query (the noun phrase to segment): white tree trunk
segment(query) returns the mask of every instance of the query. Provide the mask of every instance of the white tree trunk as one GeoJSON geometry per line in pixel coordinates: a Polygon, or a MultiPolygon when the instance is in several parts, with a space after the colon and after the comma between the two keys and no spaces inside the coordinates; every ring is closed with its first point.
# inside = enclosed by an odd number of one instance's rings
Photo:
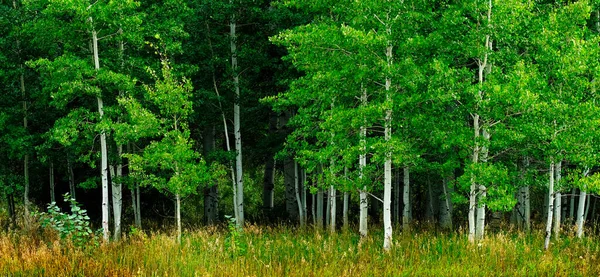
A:
{"type": "Polygon", "coordinates": [[[176,208],[176,214],[175,214],[177,226],[177,242],[180,243],[181,241],[182,230],[181,225],[181,208],[180,195],[178,194],[175,195],[176,200],[176,204],[175,202],[176,208]]]}
{"type": "Polygon", "coordinates": [[[237,214],[236,222],[239,228],[243,227],[244,223],[244,194],[243,181],[242,158],[242,147],[240,125],[240,94],[239,77],[237,67],[237,43],[235,15],[232,15],[230,25],[230,38],[231,60],[234,87],[235,91],[234,112],[234,131],[236,155],[235,177],[236,183],[236,192],[235,196],[236,200],[237,214]]]}
{"type": "Polygon", "coordinates": [[[299,216],[300,226],[304,227],[305,226],[304,217],[304,213],[303,215],[304,210],[302,204],[300,193],[299,180],[298,165],[297,161],[294,160],[293,164],[294,166],[294,180],[295,194],[299,216]]]}
{"type": "MultiPolygon", "coordinates": [[[[368,196],[366,192],[367,188],[365,185],[359,193],[360,208],[359,215],[359,232],[362,237],[366,237],[368,233],[368,196]]],[[[366,118],[363,118],[363,124],[360,128],[360,145],[359,168],[359,178],[362,182],[364,178],[364,169],[366,165],[366,152],[367,154],[366,145],[366,118]]],[[[367,94],[366,89],[362,88],[361,103],[362,107],[367,105],[367,94]]]]}
{"type": "Polygon", "coordinates": [[[113,213],[114,227],[113,240],[118,241],[121,235],[121,225],[122,203],[122,184],[121,180],[122,174],[122,163],[120,162],[120,158],[122,154],[122,147],[123,146],[119,145],[117,151],[119,161],[116,167],[116,172],[114,166],[110,164],[110,169],[112,188],[112,201],[113,213]]]}
{"type": "MultiPolygon", "coordinates": [[[[483,185],[480,184],[478,187],[479,195],[477,204],[477,214],[476,229],[475,236],[476,240],[480,240],[484,238],[485,224],[485,212],[486,206],[484,201],[479,201],[485,199],[487,195],[487,188],[483,185]]],[[[488,163],[488,150],[487,146],[481,146],[481,163],[488,163]]],[[[481,129],[485,143],[489,142],[490,138],[490,134],[488,133],[485,127],[481,129]]]]}
{"type": "Polygon", "coordinates": [[[329,194],[330,208],[330,219],[329,223],[330,231],[331,233],[335,233],[336,227],[336,190],[334,186],[330,186],[329,194]]]}
{"type": "Polygon", "coordinates": [[[546,250],[548,249],[552,231],[552,224],[554,205],[554,174],[555,168],[553,160],[550,164],[549,171],[549,177],[548,200],[547,220],[546,231],[546,235],[545,239],[544,248],[546,250]]]}
{"type": "MultiPolygon", "coordinates": [[[[102,221],[103,237],[104,241],[109,241],[109,211],[108,204],[109,206],[108,179],[108,157],[105,130],[101,130],[100,134],[101,152],[101,165],[100,169],[101,173],[102,201],[102,221]]],[[[100,68],[98,49],[98,40],[96,31],[92,26],[92,40],[94,63],[95,69],[97,72],[100,68]]],[[[100,120],[102,120],[104,113],[103,100],[101,96],[97,96],[97,103],[100,120]]],[[[90,17],[88,21],[93,25],[92,17],[90,17]]]]}
{"type": "MultiPolygon", "coordinates": [[[[576,234],[579,239],[583,236],[583,228],[585,221],[584,215],[584,211],[586,208],[586,189],[585,187],[580,190],[580,194],[577,212],[576,223],[576,230],[577,228],[576,234]]],[[[589,169],[586,169],[584,173],[584,179],[589,173],[589,169]]],[[[573,200],[574,196],[572,196],[573,200]]]]}
{"type": "Polygon", "coordinates": [[[585,222],[584,213],[585,206],[586,200],[586,191],[582,189],[580,193],[579,201],[578,205],[577,214],[577,219],[576,223],[577,229],[577,237],[580,238],[583,236],[583,227],[585,222]]]}
{"type": "MultiPolygon", "coordinates": [[[[560,232],[561,226],[561,222],[562,214],[561,216],[562,202],[562,196],[559,190],[555,193],[554,214],[554,224],[553,229],[555,236],[558,236],[560,232]]],[[[555,180],[556,184],[560,185],[561,178],[562,162],[560,161],[556,163],[555,168],[555,180]]]]}
{"type": "MultiPolygon", "coordinates": [[[[477,196],[477,190],[476,192],[477,185],[474,180],[474,177],[472,177],[470,187],[469,197],[468,218],[468,226],[469,228],[468,239],[471,243],[475,241],[475,213],[477,204],[476,200],[477,196]]],[[[474,134],[474,138],[475,144],[473,150],[472,161],[475,165],[479,162],[479,144],[478,142],[480,129],[479,124],[479,117],[478,113],[473,115],[474,134]]]]}
{"type": "Polygon", "coordinates": [[[403,169],[403,207],[402,226],[403,230],[409,230],[410,226],[411,216],[410,190],[410,169],[408,165],[405,165],[403,169]]]}
{"type": "MultiPolygon", "coordinates": [[[[392,131],[391,127],[392,119],[391,101],[392,103],[391,94],[391,81],[390,77],[386,77],[385,85],[387,108],[385,112],[384,127],[384,138],[388,148],[385,153],[384,170],[384,185],[383,208],[384,232],[384,242],[383,247],[386,251],[390,250],[392,241],[391,203],[392,173],[392,158],[391,147],[389,144],[391,140],[392,131]]],[[[388,70],[391,70],[392,58],[392,52],[393,48],[391,42],[389,42],[386,51],[387,64],[388,70]]],[[[389,26],[387,28],[388,35],[391,35],[391,30],[389,26]]]]}
{"type": "MultiPolygon", "coordinates": [[[[486,196],[485,187],[479,184],[476,184],[472,179],[470,188],[469,209],[468,218],[469,216],[469,241],[473,242],[475,240],[483,237],[483,231],[485,223],[485,207],[480,204],[478,200],[478,196],[482,198],[486,196]]],[[[485,42],[484,46],[486,50],[484,54],[483,60],[479,59],[478,62],[478,81],[479,89],[476,103],[482,103],[484,99],[483,92],[483,84],[485,80],[484,78],[487,72],[491,71],[491,66],[488,60],[489,56],[487,51],[492,51],[492,44],[490,35],[489,34],[485,36],[485,42]]],[[[484,137],[487,133],[487,130],[481,128],[481,122],[480,115],[475,111],[473,118],[474,139],[475,143],[473,150],[472,162],[475,164],[479,163],[479,155],[486,150],[479,144],[478,140],[481,132],[483,131],[484,137]]],[[[487,25],[491,25],[492,0],[488,0],[487,25]]]]}

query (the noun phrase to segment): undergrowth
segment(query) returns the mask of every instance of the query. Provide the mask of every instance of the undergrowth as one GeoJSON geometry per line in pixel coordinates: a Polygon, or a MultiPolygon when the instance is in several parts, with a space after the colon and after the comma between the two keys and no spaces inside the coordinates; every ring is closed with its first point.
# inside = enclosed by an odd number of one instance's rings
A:
{"type": "Polygon", "coordinates": [[[119,241],[86,248],[78,247],[69,240],[61,240],[56,237],[50,241],[41,234],[37,236],[25,235],[14,232],[0,233],[0,276],[7,276],[539,276],[596,276],[600,274],[599,243],[596,237],[584,238],[580,240],[568,235],[553,241],[549,251],[542,251],[543,237],[541,232],[530,233],[512,232],[490,234],[483,240],[475,244],[469,243],[463,233],[440,233],[420,230],[412,233],[396,233],[392,249],[388,253],[382,250],[382,232],[373,229],[366,239],[351,231],[334,234],[309,228],[303,229],[281,226],[274,227],[249,225],[241,232],[231,229],[209,227],[186,232],[179,245],[174,236],[162,233],[146,233],[136,230],[119,241]]]}

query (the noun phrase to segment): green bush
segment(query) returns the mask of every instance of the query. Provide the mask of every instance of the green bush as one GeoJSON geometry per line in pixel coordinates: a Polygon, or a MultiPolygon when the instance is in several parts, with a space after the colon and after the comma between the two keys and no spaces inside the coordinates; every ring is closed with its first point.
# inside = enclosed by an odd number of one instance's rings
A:
{"type": "Polygon", "coordinates": [[[97,241],[94,240],[94,236],[89,221],[90,219],[87,215],[87,211],[81,208],[75,199],[70,197],[70,196],[67,192],[64,196],[64,201],[70,203],[71,214],[62,212],[55,202],[48,204],[48,211],[40,214],[40,223],[43,228],[51,228],[57,231],[62,240],[70,240],[77,246],[82,247],[86,245],[92,240],[97,245],[97,241]]]}

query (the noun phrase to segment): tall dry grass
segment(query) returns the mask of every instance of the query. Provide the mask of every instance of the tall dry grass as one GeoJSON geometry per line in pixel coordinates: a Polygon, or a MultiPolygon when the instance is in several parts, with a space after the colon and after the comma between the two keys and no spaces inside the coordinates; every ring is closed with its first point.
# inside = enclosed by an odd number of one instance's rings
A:
{"type": "Polygon", "coordinates": [[[464,234],[421,231],[407,234],[397,233],[392,249],[388,252],[382,251],[382,233],[372,229],[371,236],[361,239],[355,232],[342,232],[335,234],[307,229],[301,230],[284,226],[268,227],[251,225],[232,242],[230,233],[224,228],[206,228],[186,232],[179,245],[174,236],[162,233],[138,233],[125,237],[122,241],[80,248],[46,233],[24,234],[14,231],[0,234],[0,276],[7,276],[596,276],[600,274],[600,245],[596,237],[579,240],[567,235],[553,241],[549,251],[542,251],[542,234],[537,232],[530,234],[515,232],[492,234],[478,244],[470,244],[464,234]]]}

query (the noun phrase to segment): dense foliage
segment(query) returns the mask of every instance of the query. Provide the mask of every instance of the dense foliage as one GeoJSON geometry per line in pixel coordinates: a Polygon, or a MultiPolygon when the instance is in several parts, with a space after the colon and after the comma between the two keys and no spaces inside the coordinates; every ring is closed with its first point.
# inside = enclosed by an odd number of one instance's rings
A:
{"type": "Polygon", "coordinates": [[[339,221],[347,229],[356,222],[359,234],[368,237],[368,222],[383,223],[383,249],[391,250],[393,222],[407,233],[416,221],[428,222],[441,229],[464,229],[469,241],[483,240],[486,230],[497,230],[506,222],[529,232],[535,222],[545,229],[545,248],[549,247],[551,234],[560,235],[563,225],[576,226],[576,237],[582,237],[585,222],[597,222],[596,204],[599,191],[600,96],[597,91],[600,71],[600,4],[596,1],[569,1],[497,0],[453,1],[415,0],[399,1],[311,0],[165,1],[13,0],[0,2],[0,141],[0,215],[8,214],[3,230],[34,230],[38,219],[35,212],[56,201],[54,196],[69,192],[73,199],[51,204],[44,225],[53,226],[63,236],[73,235],[73,229],[90,228],[74,198],[89,212],[93,228],[100,229],[104,240],[120,240],[125,226],[165,228],[164,218],[175,218],[180,241],[183,228],[224,222],[231,227],[228,242],[233,254],[248,255],[252,244],[240,244],[245,222],[327,225],[335,233],[339,221]],[[60,212],[59,206],[71,203],[75,217],[60,212]]]}

